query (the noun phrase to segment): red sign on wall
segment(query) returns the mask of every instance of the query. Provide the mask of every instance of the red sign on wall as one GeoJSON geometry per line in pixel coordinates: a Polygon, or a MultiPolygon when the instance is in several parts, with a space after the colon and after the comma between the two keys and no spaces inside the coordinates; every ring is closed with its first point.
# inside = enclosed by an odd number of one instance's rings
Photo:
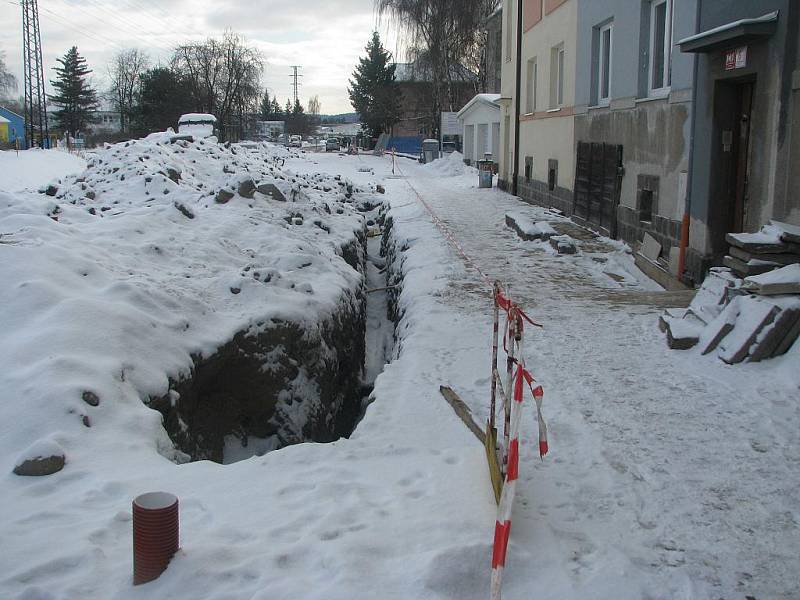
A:
{"type": "Polygon", "coordinates": [[[746,67],[747,59],[747,47],[743,46],[726,52],[725,61],[725,70],[732,70],[746,67]]]}

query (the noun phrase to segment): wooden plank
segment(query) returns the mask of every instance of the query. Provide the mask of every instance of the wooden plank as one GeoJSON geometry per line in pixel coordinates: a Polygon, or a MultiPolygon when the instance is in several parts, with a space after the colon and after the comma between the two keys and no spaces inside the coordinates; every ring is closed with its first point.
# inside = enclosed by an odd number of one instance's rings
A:
{"type": "Polygon", "coordinates": [[[468,428],[478,439],[483,444],[485,444],[485,434],[474,420],[470,409],[450,387],[446,386],[440,386],[440,391],[444,398],[451,406],[456,414],[468,428]]]}
{"type": "Polygon", "coordinates": [[[497,454],[496,428],[491,428],[487,421],[484,446],[487,458],[492,485],[495,496],[496,502],[499,506],[504,482],[497,454]]]}

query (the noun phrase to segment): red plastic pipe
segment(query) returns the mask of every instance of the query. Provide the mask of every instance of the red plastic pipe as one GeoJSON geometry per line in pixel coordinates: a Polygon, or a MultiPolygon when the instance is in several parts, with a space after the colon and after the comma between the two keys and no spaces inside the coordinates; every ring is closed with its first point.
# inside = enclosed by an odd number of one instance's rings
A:
{"type": "Polygon", "coordinates": [[[132,502],[133,524],[133,569],[134,585],[146,583],[159,577],[166,569],[172,557],[179,548],[179,502],[175,495],[164,492],[150,492],[136,497],[132,502]]]}

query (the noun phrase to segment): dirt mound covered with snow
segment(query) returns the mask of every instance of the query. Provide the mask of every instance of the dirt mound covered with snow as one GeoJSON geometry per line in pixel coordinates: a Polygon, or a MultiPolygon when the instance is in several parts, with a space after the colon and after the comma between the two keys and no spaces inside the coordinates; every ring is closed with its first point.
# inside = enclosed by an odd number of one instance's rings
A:
{"type": "MultiPolygon", "coordinates": [[[[156,399],[175,433],[188,427],[176,386],[193,378],[202,364],[212,364],[216,371],[203,375],[217,382],[215,403],[235,403],[234,383],[249,397],[272,390],[271,411],[284,416],[259,429],[260,437],[277,436],[266,448],[298,440],[308,431],[335,420],[342,393],[357,389],[357,362],[363,359],[363,344],[335,348],[363,331],[363,261],[364,219],[358,211],[359,203],[378,203],[371,195],[337,176],[297,174],[284,167],[287,150],[269,145],[227,145],[179,139],[169,132],[111,146],[90,155],[86,171],[44,187],[40,192],[0,193],[0,373],[0,421],[7,424],[0,437],[9,473],[19,452],[41,439],[64,447],[68,465],[90,460],[102,445],[121,445],[134,452],[157,449],[169,458],[204,457],[220,459],[226,435],[235,435],[245,446],[253,433],[246,415],[231,415],[231,431],[220,431],[208,448],[175,448],[162,427],[162,416],[142,404],[156,399]],[[250,389],[230,373],[213,358],[225,346],[232,362],[249,352],[247,372],[280,372],[283,393],[279,395],[273,380],[261,390],[250,389]],[[315,350],[309,365],[286,349],[291,346],[315,350]],[[298,409],[305,400],[321,398],[328,391],[327,406],[298,409]],[[269,348],[246,341],[254,339],[275,344],[269,348]]],[[[194,388],[192,402],[204,396],[194,388]]]]}

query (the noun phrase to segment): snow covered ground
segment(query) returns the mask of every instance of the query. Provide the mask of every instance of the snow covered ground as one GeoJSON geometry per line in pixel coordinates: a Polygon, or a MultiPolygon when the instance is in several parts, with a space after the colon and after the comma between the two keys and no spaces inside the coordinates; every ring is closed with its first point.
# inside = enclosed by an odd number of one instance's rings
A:
{"type": "MultiPolygon", "coordinates": [[[[483,281],[450,248],[415,195],[414,189],[434,208],[482,270],[506,283],[512,295],[545,327],[528,335],[527,363],[545,390],[545,412],[551,429],[551,455],[539,462],[531,404],[523,422],[521,472],[504,587],[506,599],[661,598],[793,598],[799,595],[800,428],[798,351],[774,361],[730,367],[713,358],[668,350],[656,324],[660,306],[670,301],[636,270],[621,244],[585,242],[576,256],[559,256],[542,243],[521,241],[503,223],[510,210],[558,227],[563,219],[495,190],[479,190],[474,170],[401,161],[394,175],[389,158],[310,154],[287,158],[285,167],[297,172],[348,176],[357,186],[385,185],[405,275],[395,360],[378,376],[366,416],[350,439],[328,444],[301,444],[227,466],[204,462],[176,465],[157,451],[164,438],[157,415],[128,393],[121,419],[113,403],[100,404],[93,427],[74,435],[70,401],[58,400],[87,361],[80,354],[62,361],[59,386],[47,403],[40,400],[48,350],[40,320],[16,321],[20,292],[6,294],[16,313],[3,313],[14,334],[3,341],[2,402],[5,408],[0,438],[4,468],[0,478],[0,502],[7,512],[0,524],[0,597],[17,599],[128,598],[430,598],[487,598],[495,508],[482,448],[439,395],[439,384],[452,385],[482,422],[487,416],[492,299],[483,281]],[[170,491],[181,498],[181,549],[161,579],[135,589],[131,585],[131,498],[152,489],[170,491]],[[23,478],[10,474],[27,432],[46,430],[68,450],[65,470],[46,478],[23,478]],[[15,356],[18,348],[37,348],[40,355],[15,356]]],[[[119,240],[132,255],[124,265],[110,265],[102,250],[115,244],[110,226],[98,226],[84,254],[59,254],[59,244],[78,234],[77,212],[67,207],[58,227],[45,215],[53,209],[44,198],[25,216],[2,217],[15,200],[0,199],[0,233],[8,233],[9,217],[26,245],[40,245],[43,265],[63,261],[66,281],[29,277],[41,290],[23,292],[28,303],[60,307],[65,288],[79,300],[91,291],[70,279],[72,273],[134,269],[130,285],[120,291],[118,314],[86,310],[79,322],[97,352],[91,362],[102,367],[104,340],[93,336],[92,320],[125,319],[153,309],[124,304],[132,295],[180,313],[181,304],[202,302],[201,289],[187,289],[180,302],[169,289],[147,287],[152,244],[119,240]]],[[[254,248],[249,229],[218,232],[213,208],[202,210],[208,238],[254,248]]],[[[184,218],[163,196],[151,209],[179,226],[184,218]]],[[[147,321],[128,329],[132,357],[147,321]]],[[[203,271],[204,258],[184,260],[203,271]]],[[[241,224],[254,216],[242,205],[241,224]]]]}
{"type": "Polygon", "coordinates": [[[46,150],[34,149],[20,152],[10,151],[0,151],[0,192],[16,191],[28,188],[35,188],[48,183],[53,179],[81,172],[86,167],[86,161],[78,156],[59,150],[46,150]]]}

